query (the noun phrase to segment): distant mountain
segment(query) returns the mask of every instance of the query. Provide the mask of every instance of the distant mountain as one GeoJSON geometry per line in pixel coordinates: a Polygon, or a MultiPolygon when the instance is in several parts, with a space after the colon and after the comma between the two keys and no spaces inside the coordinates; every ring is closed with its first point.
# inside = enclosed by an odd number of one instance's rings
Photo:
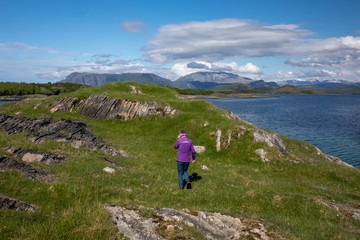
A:
{"type": "Polygon", "coordinates": [[[251,80],[253,79],[242,77],[240,76],[235,74],[224,72],[197,72],[195,73],[189,74],[184,76],[177,79],[177,81],[182,81],[191,82],[195,81],[200,82],[206,82],[225,83],[248,83],[254,80],[251,80]]]}
{"type": "Polygon", "coordinates": [[[259,81],[254,81],[249,83],[250,86],[255,89],[260,88],[276,88],[280,86],[275,82],[266,82],[263,80],[257,80],[259,81]]]}
{"type": "Polygon", "coordinates": [[[328,90],[328,92],[333,93],[351,94],[360,94],[360,85],[348,85],[346,86],[342,86],[333,88],[328,90]]]}
{"type": "Polygon", "coordinates": [[[292,85],[296,86],[309,85],[317,86],[323,88],[330,89],[338,87],[348,86],[353,85],[360,86],[360,82],[355,82],[343,80],[326,80],[322,81],[316,80],[311,81],[295,80],[284,80],[286,81],[281,81],[277,82],[280,86],[287,85],[292,85]]]}
{"type": "Polygon", "coordinates": [[[230,85],[226,83],[206,82],[192,81],[186,81],[178,80],[173,82],[176,88],[185,89],[196,89],[194,90],[209,89],[218,86],[226,85],[230,85]]]}
{"type": "Polygon", "coordinates": [[[242,83],[237,83],[233,84],[227,85],[216,86],[208,90],[211,90],[215,92],[222,93],[232,93],[247,92],[255,90],[248,84],[242,83]]]}
{"type": "Polygon", "coordinates": [[[150,73],[134,73],[112,74],[104,74],[88,73],[84,73],[74,72],[67,76],[65,79],[58,82],[65,82],[76,83],[91,86],[99,86],[113,82],[135,82],[145,84],[162,85],[166,86],[175,87],[172,81],[150,73]]]}
{"type": "Polygon", "coordinates": [[[181,77],[177,79],[174,83],[177,88],[181,88],[183,89],[187,88],[194,89],[206,89],[221,85],[227,85],[235,83],[243,83],[247,84],[253,81],[252,79],[239,76],[235,74],[224,72],[197,72],[195,73],[189,74],[181,77]]]}

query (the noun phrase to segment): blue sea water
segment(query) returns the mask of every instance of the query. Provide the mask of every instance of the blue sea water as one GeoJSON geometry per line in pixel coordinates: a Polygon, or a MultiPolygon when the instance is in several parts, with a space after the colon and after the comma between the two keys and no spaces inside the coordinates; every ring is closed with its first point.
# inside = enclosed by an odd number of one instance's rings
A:
{"type": "Polygon", "coordinates": [[[302,140],[316,146],[325,153],[335,156],[348,163],[356,167],[360,168],[360,95],[275,95],[279,97],[271,98],[231,99],[212,99],[207,101],[218,107],[228,109],[243,119],[261,128],[270,130],[290,138],[302,140]]]}

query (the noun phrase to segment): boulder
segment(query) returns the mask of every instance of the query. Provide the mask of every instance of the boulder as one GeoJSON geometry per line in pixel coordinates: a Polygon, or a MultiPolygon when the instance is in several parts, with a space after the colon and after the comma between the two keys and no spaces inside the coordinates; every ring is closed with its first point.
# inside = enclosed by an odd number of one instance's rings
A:
{"type": "Polygon", "coordinates": [[[194,146],[194,148],[197,154],[198,153],[202,153],[206,151],[204,150],[206,150],[204,146],[194,146]]]}
{"type": "Polygon", "coordinates": [[[255,153],[258,154],[263,162],[268,162],[271,161],[267,158],[266,157],[267,153],[263,150],[265,149],[259,149],[255,150],[255,153]]]}

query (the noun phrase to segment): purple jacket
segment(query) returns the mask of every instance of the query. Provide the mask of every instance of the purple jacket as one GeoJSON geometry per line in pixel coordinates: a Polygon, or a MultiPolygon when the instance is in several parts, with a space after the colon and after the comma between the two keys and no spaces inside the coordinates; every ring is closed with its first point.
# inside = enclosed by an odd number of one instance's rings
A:
{"type": "Polygon", "coordinates": [[[189,162],[191,161],[190,156],[190,150],[192,154],[192,159],[195,160],[195,155],[196,153],[192,143],[192,140],[186,137],[178,138],[174,146],[175,149],[178,149],[178,153],[176,161],[181,162],[189,162]]]}

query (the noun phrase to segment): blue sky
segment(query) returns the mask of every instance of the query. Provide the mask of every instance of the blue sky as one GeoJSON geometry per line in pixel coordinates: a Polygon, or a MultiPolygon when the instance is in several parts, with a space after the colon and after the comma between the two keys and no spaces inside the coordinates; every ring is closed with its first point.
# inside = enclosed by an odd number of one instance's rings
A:
{"type": "Polygon", "coordinates": [[[270,81],[277,81],[289,79],[310,80],[341,79],[360,82],[360,1],[352,0],[272,1],[196,0],[169,1],[105,0],[101,1],[65,0],[40,0],[0,0],[0,81],[31,82],[55,82],[63,79],[72,72],[116,73],[131,72],[149,72],[174,80],[183,75],[199,71],[225,71],[248,77],[270,81]]]}

